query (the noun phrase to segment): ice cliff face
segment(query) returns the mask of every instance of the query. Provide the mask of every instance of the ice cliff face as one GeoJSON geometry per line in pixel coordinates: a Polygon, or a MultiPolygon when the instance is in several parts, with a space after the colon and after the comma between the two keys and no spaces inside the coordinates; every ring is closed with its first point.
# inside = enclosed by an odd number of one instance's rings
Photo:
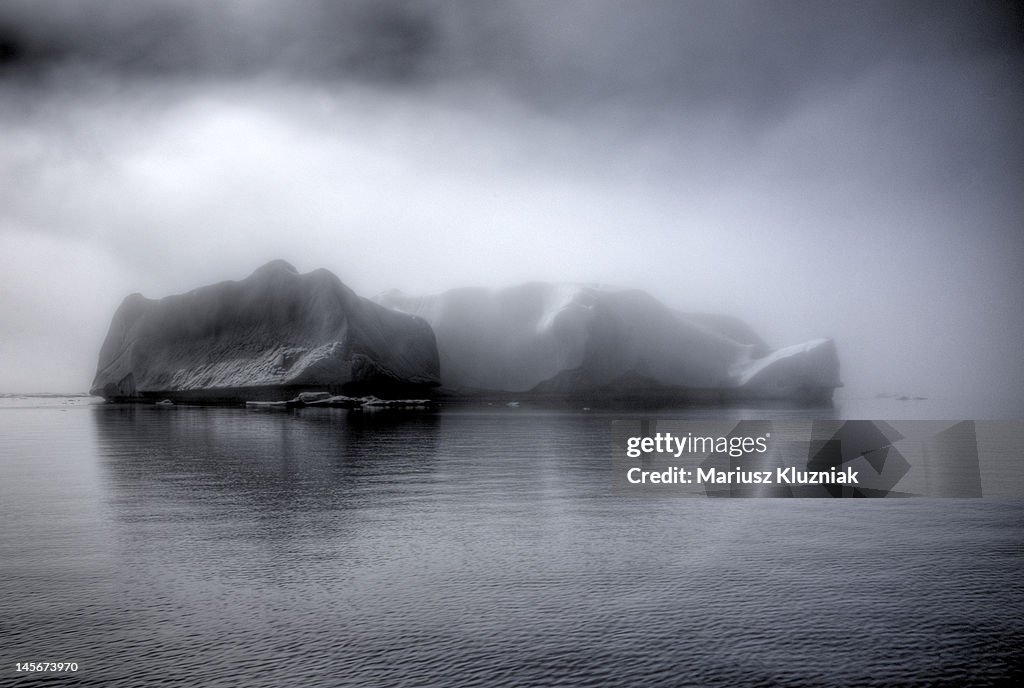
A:
{"type": "Polygon", "coordinates": [[[619,291],[583,286],[534,283],[496,291],[474,288],[452,290],[436,296],[414,297],[391,291],[374,299],[385,306],[426,319],[434,329],[440,354],[443,384],[457,391],[501,391],[561,394],[590,390],[659,389],[714,390],[723,397],[830,398],[833,389],[839,385],[838,360],[832,340],[820,340],[772,352],[747,325],[729,316],[677,313],[642,291],[619,291]]]}
{"type": "Polygon", "coordinates": [[[439,384],[438,354],[433,333],[426,321],[390,310],[357,295],[326,269],[300,275],[283,260],[267,264],[242,281],[220,283],[155,301],[136,294],[127,297],[115,314],[101,352],[91,393],[113,400],[133,400],[160,397],[219,400],[287,398],[297,389],[402,393],[439,384]]]}

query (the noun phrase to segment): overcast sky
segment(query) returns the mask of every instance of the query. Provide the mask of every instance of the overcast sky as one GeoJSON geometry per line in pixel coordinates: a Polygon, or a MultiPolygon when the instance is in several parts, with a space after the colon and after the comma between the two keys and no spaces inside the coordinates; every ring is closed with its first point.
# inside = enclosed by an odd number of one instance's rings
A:
{"type": "Polygon", "coordinates": [[[527,280],[594,282],[642,288],[681,310],[718,310],[744,317],[776,347],[823,335],[836,338],[849,393],[979,394],[1024,408],[1024,230],[1024,181],[1022,13],[1009,3],[855,2],[356,2],[7,0],[0,7],[0,391],[74,391],[87,389],[112,312],[128,292],[158,297],[246,274],[272,258],[285,258],[303,272],[326,266],[364,296],[393,288],[424,294],[464,285],[506,286],[527,280]]]}

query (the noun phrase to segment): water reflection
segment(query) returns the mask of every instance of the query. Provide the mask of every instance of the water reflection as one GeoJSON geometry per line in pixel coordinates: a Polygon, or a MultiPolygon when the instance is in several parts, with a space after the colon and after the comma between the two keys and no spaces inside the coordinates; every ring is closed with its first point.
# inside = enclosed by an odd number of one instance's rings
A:
{"type": "MultiPolygon", "coordinates": [[[[239,409],[188,407],[98,406],[93,410],[100,447],[107,469],[120,478],[167,477],[183,471],[215,476],[226,482],[223,486],[248,490],[267,480],[316,488],[325,495],[328,487],[344,486],[358,478],[371,478],[382,473],[397,474],[427,471],[436,459],[440,426],[437,416],[430,414],[353,414],[337,409],[305,409],[283,413],[249,412],[239,409]]],[[[252,489],[254,496],[286,499],[288,491],[252,489]]]]}
{"type": "MultiPolygon", "coordinates": [[[[288,412],[258,412],[227,408],[128,406],[98,406],[93,409],[99,453],[113,515],[122,523],[150,522],[155,532],[164,524],[160,537],[178,537],[182,550],[191,551],[190,541],[246,544],[272,560],[338,557],[349,563],[387,556],[403,547],[421,547],[423,541],[446,539],[439,553],[456,540],[461,551],[495,543],[563,542],[598,519],[618,520],[623,529],[655,517],[703,533],[687,546],[686,556],[717,557],[755,515],[748,506],[701,507],[699,527],[686,522],[694,507],[613,494],[612,423],[622,413],[470,407],[435,413],[355,413],[337,409],[305,409],[288,412]]],[[[721,409],[682,409],[667,415],[694,419],[729,411],[721,409]]],[[[125,532],[136,539],[139,531],[134,525],[125,532]]],[[[750,410],[731,409],[738,418],[750,410]]]]}
{"type": "MultiPolygon", "coordinates": [[[[795,685],[922,684],[935,675],[998,677],[1018,654],[1021,632],[1019,569],[1021,506],[981,500],[769,500],[635,499],[616,496],[610,486],[611,421],[620,415],[556,411],[460,409],[433,415],[361,415],[322,409],[270,414],[223,409],[100,406],[80,411],[81,421],[62,425],[60,442],[25,436],[26,411],[10,420],[12,440],[39,444],[32,461],[7,456],[22,475],[62,470],[95,465],[96,479],[81,483],[88,499],[64,503],[65,521],[92,511],[92,539],[70,541],[48,526],[56,508],[43,480],[17,483],[41,503],[38,509],[21,509],[25,536],[7,542],[13,551],[61,551],[77,560],[102,545],[104,585],[89,585],[92,567],[60,581],[22,554],[12,565],[5,613],[18,653],[53,647],[87,667],[80,680],[106,685],[192,684],[301,685],[544,685],[663,684],[795,685]],[[880,648],[907,661],[879,661],[880,648]]],[[[32,427],[52,428],[62,414],[54,411],[32,427]]]]}

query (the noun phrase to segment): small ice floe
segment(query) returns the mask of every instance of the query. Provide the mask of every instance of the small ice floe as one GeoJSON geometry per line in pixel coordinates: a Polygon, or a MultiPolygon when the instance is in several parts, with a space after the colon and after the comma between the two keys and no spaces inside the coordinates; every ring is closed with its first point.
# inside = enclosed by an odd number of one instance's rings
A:
{"type": "Polygon", "coordinates": [[[428,399],[410,399],[384,400],[371,396],[369,397],[364,397],[359,409],[371,411],[385,409],[427,409],[433,402],[428,399]]]}
{"type": "Polygon", "coordinates": [[[352,397],[341,395],[334,395],[324,392],[300,393],[296,398],[285,401],[249,401],[245,404],[247,408],[260,409],[328,408],[342,408],[352,410],[410,409],[424,409],[432,407],[434,402],[429,399],[407,399],[385,400],[374,396],[352,397]]]}
{"type": "Polygon", "coordinates": [[[245,404],[246,408],[257,409],[281,409],[281,410],[289,408],[289,401],[246,401],[245,404]]]}
{"type": "Polygon", "coordinates": [[[328,392],[302,392],[293,401],[309,405],[313,403],[322,402],[331,399],[332,395],[328,392]]]}

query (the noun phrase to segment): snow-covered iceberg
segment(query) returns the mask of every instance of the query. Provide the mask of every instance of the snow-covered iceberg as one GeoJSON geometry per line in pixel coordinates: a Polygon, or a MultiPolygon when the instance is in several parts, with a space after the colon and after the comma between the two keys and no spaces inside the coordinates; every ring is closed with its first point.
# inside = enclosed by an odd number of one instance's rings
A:
{"type": "Polygon", "coordinates": [[[421,318],[399,313],[357,295],[326,269],[302,275],[284,261],[273,261],[243,280],[224,282],[156,301],[135,293],[127,297],[116,312],[102,348],[91,393],[115,401],[167,399],[210,402],[290,399],[300,392],[323,391],[335,394],[376,394],[380,396],[417,396],[440,382],[438,353],[432,328],[421,318]]]}
{"type": "Polygon", "coordinates": [[[830,399],[835,387],[840,386],[838,357],[832,340],[818,340],[772,352],[748,325],[726,315],[675,312],[645,292],[576,285],[533,283],[500,290],[473,288],[456,289],[434,296],[418,297],[392,291],[374,298],[379,303],[400,312],[421,317],[432,325],[437,339],[444,387],[458,393],[508,392],[558,396],[599,393],[636,393],[706,401],[746,398],[830,399]]]}

